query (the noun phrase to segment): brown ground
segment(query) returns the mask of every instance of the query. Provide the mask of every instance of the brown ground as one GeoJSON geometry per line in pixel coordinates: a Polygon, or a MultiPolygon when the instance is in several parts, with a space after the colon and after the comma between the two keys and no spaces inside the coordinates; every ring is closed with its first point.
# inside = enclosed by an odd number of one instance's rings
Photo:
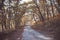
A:
{"type": "MultiPolygon", "coordinates": [[[[58,15],[58,16],[53,19],[53,20],[42,22],[41,24],[37,24],[31,27],[35,30],[41,32],[47,36],[54,37],[54,40],[60,40],[60,17],[59,19],[60,15],[58,15]]],[[[0,33],[0,40],[18,40],[20,37],[20,40],[21,40],[22,36],[22,34],[24,27],[19,27],[21,28],[17,29],[14,31],[7,34],[4,34],[0,33]]]]}
{"type": "Polygon", "coordinates": [[[0,40],[18,40],[20,37],[20,40],[21,40],[22,36],[21,33],[22,35],[23,29],[25,27],[20,27],[20,28],[8,33],[0,33],[0,40]]]}
{"type": "Polygon", "coordinates": [[[31,27],[36,30],[45,34],[46,35],[54,38],[54,40],[60,40],[60,15],[56,16],[53,20],[42,22],[44,23],[34,25],[34,26],[31,27]]]}

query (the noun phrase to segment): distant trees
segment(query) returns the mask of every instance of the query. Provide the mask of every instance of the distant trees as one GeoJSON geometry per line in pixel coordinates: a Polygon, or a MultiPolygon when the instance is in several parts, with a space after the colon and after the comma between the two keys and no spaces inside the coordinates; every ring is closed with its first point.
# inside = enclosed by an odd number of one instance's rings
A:
{"type": "Polygon", "coordinates": [[[7,31],[15,30],[15,28],[20,27],[20,22],[21,22],[22,15],[25,13],[26,7],[22,6],[20,8],[19,1],[17,0],[17,2],[16,1],[13,2],[13,0],[6,0],[3,2],[3,4],[0,5],[3,5],[2,7],[2,10],[0,12],[1,17],[0,18],[1,20],[0,20],[1,22],[0,23],[2,24],[0,25],[2,27],[2,30],[4,32],[4,31],[7,32],[7,31]],[[3,4],[4,4],[4,5],[3,4]]]}
{"type": "Polygon", "coordinates": [[[49,20],[51,17],[54,18],[54,16],[58,14],[58,10],[56,9],[59,9],[57,5],[60,3],[56,4],[57,3],[56,0],[39,0],[39,3],[37,3],[34,1],[33,1],[26,3],[20,4],[20,0],[1,0],[0,3],[0,13],[1,17],[0,18],[1,20],[0,21],[2,28],[2,30],[8,30],[8,32],[11,28],[11,31],[13,27],[15,31],[15,28],[19,28],[20,27],[21,19],[25,13],[28,12],[32,11],[32,16],[36,22],[37,19],[35,19],[36,15],[38,15],[39,20],[44,22],[46,18],[47,19],[49,20]],[[31,10],[30,11],[30,9],[31,9],[31,10]],[[29,11],[27,11],[27,10],[28,10],[29,11]]]}
{"type": "Polygon", "coordinates": [[[3,6],[5,4],[3,2],[6,0],[0,0],[0,11],[3,6]]]}
{"type": "Polygon", "coordinates": [[[60,0],[57,0],[59,7],[60,5],[60,0]]]}
{"type": "Polygon", "coordinates": [[[60,0],[56,0],[58,5],[56,5],[56,7],[59,13],[60,13],[60,0]]]}

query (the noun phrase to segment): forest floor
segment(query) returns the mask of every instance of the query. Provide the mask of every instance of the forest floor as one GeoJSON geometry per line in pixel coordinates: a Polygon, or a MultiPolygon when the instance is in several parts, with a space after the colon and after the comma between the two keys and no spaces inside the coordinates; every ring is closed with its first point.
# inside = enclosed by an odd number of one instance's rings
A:
{"type": "Polygon", "coordinates": [[[57,16],[52,19],[54,20],[51,20],[43,22],[40,24],[33,25],[32,28],[39,32],[41,32],[46,35],[54,38],[54,40],[60,40],[60,15],[57,15],[57,16]]]}
{"type": "Polygon", "coordinates": [[[55,40],[60,40],[60,15],[59,15],[57,16],[52,20],[47,21],[43,22],[40,24],[38,24],[31,26],[30,25],[21,27],[20,28],[15,30],[15,31],[5,34],[4,32],[4,34],[0,33],[0,40],[44,40],[44,39],[47,40],[45,39],[50,40],[46,38],[49,37],[55,38],[53,39],[55,40]],[[46,36],[48,37],[45,37],[46,36]],[[22,38],[23,38],[24,39],[22,39],[22,38]]]}
{"type": "Polygon", "coordinates": [[[0,40],[16,40],[20,39],[21,40],[22,36],[23,35],[21,35],[23,31],[23,27],[20,27],[20,28],[8,33],[0,33],[0,40]]]}

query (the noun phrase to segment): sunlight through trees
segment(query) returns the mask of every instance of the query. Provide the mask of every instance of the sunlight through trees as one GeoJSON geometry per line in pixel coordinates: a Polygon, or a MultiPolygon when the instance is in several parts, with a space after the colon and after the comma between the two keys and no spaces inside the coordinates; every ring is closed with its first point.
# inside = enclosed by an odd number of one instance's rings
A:
{"type": "Polygon", "coordinates": [[[28,2],[24,2],[21,0],[0,0],[0,29],[2,32],[7,31],[5,32],[12,30],[13,29],[14,31],[17,27],[18,28],[23,25],[29,20],[27,19],[30,19],[31,25],[36,23],[37,22],[41,22],[42,21],[43,22],[47,20],[51,20],[58,15],[59,15],[59,10],[60,12],[59,8],[60,10],[60,1],[58,0],[39,0],[35,1],[37,0],[32,0],[28,2]],[[20,3],[23,2],[22,4],[20,3]]]}

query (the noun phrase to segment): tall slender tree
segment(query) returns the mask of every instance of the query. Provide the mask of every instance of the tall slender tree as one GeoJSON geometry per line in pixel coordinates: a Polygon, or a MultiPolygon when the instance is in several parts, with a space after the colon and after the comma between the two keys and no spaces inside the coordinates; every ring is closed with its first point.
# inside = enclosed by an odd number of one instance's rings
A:
{"type": "Polygon", "coordinates": [[[42,21],[44,21],[44,17],[42,15],[39,7],[36,0],[33,0],[33,1],[35,4],[38,10],[38,12],[42,21]]]}

